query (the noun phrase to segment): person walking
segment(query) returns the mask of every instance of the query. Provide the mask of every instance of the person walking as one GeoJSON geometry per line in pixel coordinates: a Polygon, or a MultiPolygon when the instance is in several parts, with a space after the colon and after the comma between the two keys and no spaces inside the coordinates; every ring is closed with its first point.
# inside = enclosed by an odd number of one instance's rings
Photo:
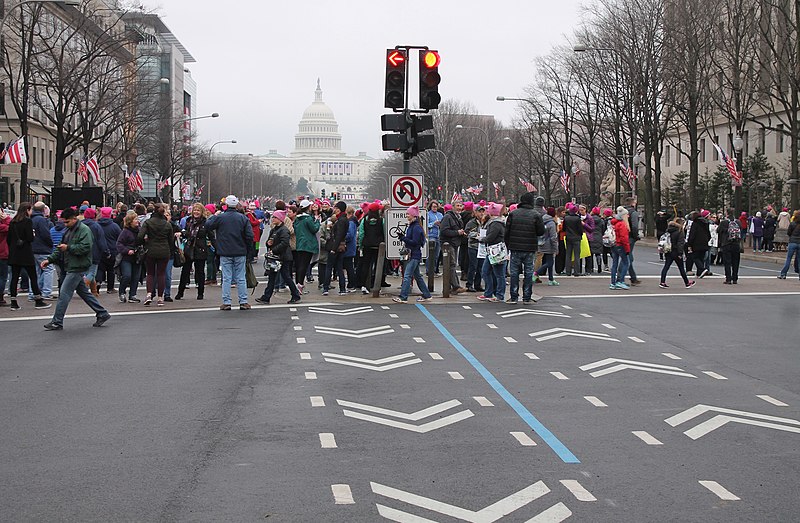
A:
{"type": "Polygon", "coordinates": [[[50,322],[44,325],[45,330],[62,330],[65,315],[70,302],[75,292],[96,313],[96,319],[92,326],[100,327],[111,318],[109,312],[100,304],[95,295],[91,293],[84,280],[84,275],[92,263],[92,251],[93,235],[89,227],[79,221],[77,212],[72,208],[67,208],[62,211],[61,217],[65,224],[66,230],[61,242],[46,260],[41,261],[41,265],[45,267],[56,260],[59,256],[63,256],[66,273],[60,291],[54,314],[50,322]]]}
{"type": "Polygon", "coordinates": [[[580,266],[580,250],[581,240],[584,233],[583,223],[578,213],[578,209],[573,203],[568,202],[566,206],[566,215],[563,221],[563,230],[565,233],[565,276],[579,276],[580,266]]]}
{"type": "Polygon", "coordinates": [[[634,266],[634,248],[639,239],[639,215],[637,207],[638,203],[637,197],[634,196],[626,198],[628,214],[626,221],[629,229],[628,272],[630,276],[631,285],[638,285],[642,283],[638,278],[634,266]]]}
{"type": "Polygon", "coordinates": [[[505,232],[505,225],[501,216],[504,205],[497,203],[489,203],[487,211],[488,213],[488,219],[485,226],[486,230],[485,236],[478,241],[485,244],[487,251],[487,256],[484,261],[483,270],[483,278],[485,282],[485,292],[477,297],[479,300],[493,302],[504,301],[504,297],[506,282],[506,272],[507,260],[502,260],[495,264],[491,263],[488,253],[491,248],[504,242],[505,232]]]}
{"type": "Polygon", "coordinates": [[[116,245],[119,236],[121,232],[121,228],[112,218],[112,213],[113,209],[110,207],[103,207],[100,209],[101,217],[98,222],[104,233],[104,236],[107,247],[107,254],[101,261],[99,272],[106,283],[107,293],[111,294],[115,292],[115,274],[114,269],[115,265],[116,245]]]}
{"type": "Polygon", "coordinates": [[[718,246],[722,253],[725,275],[725,279],[724,284],[737,284],[741,252],[743,251],[743,240],[741,237],[741,231],[740,222],[735,218],[735,214],[732,209],[728,215],[721,220],[717,229],[718,239],[718,246]]]}
{"type": "Polygon", "coordinates": [[[93,236],[92,264],[84,275],[86,282],[92,293],[99,297],[97,278],[98,270],[102,261],[106,256],[108,252],[108,246],[105,240],[105,234],[102,228],[96,220],[96,212],[94,208],[89,207],[84,211],[82,223],[88,226],[93,236]]]}
{"type": "Polygon", "coordinates": [[[447,265],[443,270],[450,272],[450,280],[451,292],[455,294],[466,292],[466,288],[461,286],[458,274],[456,270],[457,262],[457,250],[461,243],[461,239],[466,236],[460,212],[451,205],[448,204],[444,206],[445,212],[442,219],[439,230],[439,238],[442,249],[447,242],[449,248],[447,265]]]}
{"type": "Polygon", "coordinates": [[[300,202],[298,211],[293,222],[296,246],[296,259],[294,259],[294,265],[296,269],[296,285],[301,295],[304,294],[304,287],[308,270],[312,259],[319,251],[319,245],[317,234],[320,228],[320,222],[307,213],[312,204],[311,201],[306,199],[300,202]]]}
{"type": "Polygon", "coordinates": [[[399,296],[393,297],[393,301],[400,303],[407,303],[408,298],[411,288],[412,280],[416,282],[422,294],[422,296],[415,301],[420,302],[426,302],[433,299],[424,279],[421,274],[419,267],[422,256],[422,248],[425,244],[426,240],[422,227],[419,223],[419,216],[420,212],[418,206],[411,206],[406,211],[406,218],[408,222],[408,226],[405,231],[399,234],[399,238],[409,251],[409,257],[405,264],[402,284],[399,296]]]}
{"type": "MultiPolygon", "coordinates": [[[[31,219],[34,235],[32,246],[35,262],[37,282],[42,294],[42,297],[47,300],[52,299],[53,279],[54,267],[49,266],[42,268],[40,264],[52,253],[54,247],[50,233],[51,224],[48,218],[45,216],[46,206],[43,202],[37,202],[33,205],[31,219]]],[[[29,300],[34,295],[29,294],[29,300]]]]}
{"type": "Polygon", "coordinates": [[[147,294],[144,301],[144,306],[149,306],[156,297],[158,306],[163,306],[166,281],[166,273],[168,262],[172,255],[173,229],[171,224],[166,218],[167,206],[162,203],[157,203],[152,214],[141,226],[136,240],[144,246],[147,252],[145,259],[147,294]]]}
{"type": "Polygon", "coordinates": [[[280,261],[280,270],[269,270],[267,286],[262,296],[255,299],[258,304],[269,305],[274,292],[279,272],[284,282],[290,290],[291,298],[288,303],[293,304],[301,301],[301,295],[291,275],[291,269],[293,262],[292,251],[290,247],[290,235],[285,223],[286,211],[276,209],[271,216],[271,227],[266,245],[268,259],[271,257],[280,261]]]}
{"type": "Polygon", "coordinates": [[[8,305],[4,298],[5,291],[8,278],[8,266],[9,250],[7,242],[7,239],[11,217],[4,212],[4,208],[0,206],[0,306],[4,306],[8,305]]]}
{"type": "Polygon", "coordinates": [[[687,251],[692,254],[694,263],[697,268],[697,274],[699,278],[703,278],[708,275],[712,275],[709,268],[708,259],[709,244],[711,239],[710,224],[708,218],[710,211],[703,209],[700,214],[692,223],[687,240],[687,251]]]}
{"type": "Polygon", "coordinates": [[[669,222],[666,232],[670,237],[671,246],[669,252],[663,252],[665,262],[662,269],[659,288],[669,288],[666,279],[670,266],[674,263],[677,267],[686,287],[690,288],[695,285],[695,280],[690,281],[687,276],[683,263],[683,249],[685,241],[683,229],[684,221],[682,218],[678,218],[673,221],[669,222]]]}
{"type": "Polygon", "coordinates": [[[557,227],[553,216],[556,208],[550,207],[542,218],[545,233],[538,237],[538,252],[542,254],[542,259],[541,264],[536,270],[536,274],[541,276],[546,272],[549,286],[558,286],[559,282],[554,279],[554,273],[555,257],[558,252],[559,245],[557,227]]]}
{"type": "Polygon", "coordinates": [[[204,300],[205,276],[205,269],[208,252],[208,240],[206,232],[206,210],[201,203],[194,203],[192,209],[191,214],[186,221],[185,226],[181,233],[183,239],[185,243],[184,250],[185,261],[181,269],[179,287],[174,300],[181,300],[189,283],[190,275],[193,266],[198,300],[204,300]]]}
{"type": "Polygon", "coordinates": [[[248,310],[252,307],[247,303],[248,298],[245,274],[245,266],[247,254],[253,243],[253,232],[249,220],[236,209],[240,202],[235,195],[228,195],[225,200],[227,208],[224,212],[210,217],[206,222],[206,231],[215,231],[217,253],[220,258],[220,264],[223,276],[222,289],[222,304],[219,310],[231,310],[231,285],[235,280],[240,310],[248,310]]]}
{"type": "Polygon", "coordinates": [[[8,263],[11,269],[11,280],[10,293],[11,311],[21,310],[17,298],[18,284],[21,272],[25,271],[29,279],[29,286],[32,291],[36,309],[46,309],[52,305],[43,300],[35,268],[36,262],[33,251],[34,233],[31,217],[32,209],[30,202],[22,202],[19,207],[16,214],[9,224],[9,231],[6,239],[8,251],[8,263]]]}
{"type": "Polygon", "coordinates": [[[535,193],[529,192],[522,195],[518,207],[507,216],[505,227],[504,240],[510,252],[510,295],[508,303],[516,304],[519,297],[519,281],[520,273],[523,272],[523,287],[522,300],[526,304],[541,298],[533,295],[533,284],[534,262],[539,243],[539,237],[545,234],[545,229],[542,217],[534,208],[535,193]]]}
{"type": "Polygon", "coordinates": [[[800,210],[796,210],[793,214],[792,219],[787,230],[789,241],[787,248],[787,254],[785,263],[778,277],[780,279],[785,279],[791,265],[792,258],[794,257],[794,264],[795,272],[799,272],[798,268],[800,257],[800,210]]]}
{"type": "Polygon", "coordinates": [[[628,209],[620,205],[617,209],[617,213],[611,221],[611,225],[614,229],[616,242],[611,251],[612,256],[611,281],[609,288],[613,290],[618,289],[626,290],[630,288],[624,281],[629,268],[630,240],[630,230],[628,225],[629,215],[628,209]]]}
{"type": "Polygon", "coordinates": [[[139,224],[138,217],[134,211],[128,211],[123,220],[123,228],[117,240],[116,251],[120,259],[119,301],[123,303],[140,303],[141,300],[136,296],[139,282],[139,277],[143,260],[139,260],[139,253],[143,251],[143,247],[137,245],[138,241],[139,224]]]}

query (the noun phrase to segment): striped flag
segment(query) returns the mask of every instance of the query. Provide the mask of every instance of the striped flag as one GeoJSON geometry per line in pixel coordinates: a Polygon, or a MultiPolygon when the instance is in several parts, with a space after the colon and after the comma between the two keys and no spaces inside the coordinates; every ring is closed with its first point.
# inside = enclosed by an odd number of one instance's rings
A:
{"type": "Polygon", "coordinates": [[[88,174],[86,162],[86,157],[84,156],[80,159],[78,168],[77,173],[81,178],[84,183],[88,182],[88,174]]]}
{"type": "Polygon", "coordinates": [[[496,182],[492,182],[493,187],[495,192],[496,198],[499,198],[500,189],[500,185],[496,182]]]}
{"type": "Polygon", "coordinates": [[[128,185],[130,190],[134,192],[143,190],[143,180],[139,169],[136,167],[128,177],[128,185]]]}
{"type": "Polygon", "coordinates": [[[559,177],[561,184],[562,187],[565,193],[569,193],[570,177],[569,173],[562,169],[559,177]]]}
{"type": "Polygon", "coordinates": [[[454,192],[452,197],[451,199],[451,203],[454,204],[458,202],[463,202],[462,196],[457,192],[454,192]]]}
{"type": "Polygon", "coordinates": [[[537,192],[537,190],[535,186],[531,183],[527,181],[526,181],[520,177],[519,180],[524,187],[525,187],[528,192],[537,192]]]}
{"type": "Polygon", "coordinates": [[[627,162],[621,159],[619,162],[621,169],[623,173],[627,178],[629,186],[633,189],[635,181],[637,178],[635,172],[627,162]]]}
{"type": "Polygon", "coordinates": [[[721,163],[727,167],[732,180],[732,185],[737,186],[741,186],[743,177],[742,173],[737,169],[736,162],[734,159],[727,155],[723,149],[715,143],[711,143],[716,149],[718,151],[721,163]]]}
{"type": "Polygon", "coordinates": [[[99,165],[97,159],[94,154],[85,164],[85,168],[91,176],[95,185],[100,185],[101,181],[99,173],[99,165]]]}
{"type": "Polygon", "coordinates": [[[6,164],[16,164],[27,163],[27,158],[23,138],[21,137],[11,141],[6,147],[2,154],[3,162],[6,164]]]}

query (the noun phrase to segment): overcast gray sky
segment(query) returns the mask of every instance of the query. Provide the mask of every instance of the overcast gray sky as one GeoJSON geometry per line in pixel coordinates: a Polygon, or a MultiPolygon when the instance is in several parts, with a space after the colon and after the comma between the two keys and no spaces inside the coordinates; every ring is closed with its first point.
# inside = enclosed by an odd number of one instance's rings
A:
{"type": "Polygon", "coordinates": [[[203,2],[196,0],[147,0],[198,62],[189,66],[198,85],[198,110],[201,115],[218,112],[221,118],[196,122],[202,142],[236,139],[237,145],[219,145],[217,151],[262,154],[273,148],[286,155],[292,151],[299,121],[305,108],[313,101],[317,77],[321,79],[324,98],[338,120],[343,150],[351,155],[365,150],[369,155],[382,158],[379,117],[386,111],[383,107],[385,49],[400,45],[425,45],[439,50],[442,58],[440,94],[443,98],[471,102],[481,114],[491,114],[508,126],[514,113],[514,102],[496,102],[496,95],[518,96],[533,79],[533,58],[546,53],[552,46],[563,44],[581,17],[580,7],[586,0],[527,1],[487,0],[389,2],[377,0],[320,1],[229,0],[225,2],[203,2]]]}

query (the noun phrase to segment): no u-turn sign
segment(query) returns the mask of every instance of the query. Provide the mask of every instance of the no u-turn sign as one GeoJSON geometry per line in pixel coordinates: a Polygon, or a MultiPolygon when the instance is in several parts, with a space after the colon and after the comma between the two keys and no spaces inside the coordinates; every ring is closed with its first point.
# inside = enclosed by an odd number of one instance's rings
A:
{"type": "Polygon", "coordinates": [[[421,204],[422,200],[424,183],[423,175],[391,175],[391,207],[408,207],[421,204]]]}

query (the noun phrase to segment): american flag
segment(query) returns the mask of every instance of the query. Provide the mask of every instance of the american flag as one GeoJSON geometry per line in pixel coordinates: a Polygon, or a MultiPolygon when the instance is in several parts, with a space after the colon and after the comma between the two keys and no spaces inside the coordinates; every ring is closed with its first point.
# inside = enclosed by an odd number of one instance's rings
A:
{"type": "Polygon", "coordinates": [[[570,177],[569,173],[562,169],[559,178],[563,189],[565,193],[569,193],[570,177]]]}
{"type": "Polygon", "coordinates": [[[481,193],[483,190],[483,185],[481,184],[477,184],[479,185],[472,186],[466,189],[466,192],[476,195],[481,193]]]}
{"type": "Polygon", "coordinates": [[[451,199],[451,203],[454,204],[458,202],[462,202],[463,201],[462,197],[458,192],[454,192],[452,197],[451,199]]]}
{"type": "Polygon", "coordinates": [[[521,178],[519,178],[519,180],[524,187],[525,187],[528,192],[537,192],[536,188],[532,183],[528,182],[521,178]]]}
{"type": "Polygon", "coordinates": [[[183,199],[188,199],[190,194],[190,184],[187,182],[183,182],[181,186],[181,192],[183,199]]]}
{"type": "Polygon", "coordinates": [[[721,163],[726,166],[730,174],[733,186],[741,186],[743,177],[741,172],[738,171],[735,160],[726,154],[726,152],[719,146],[715,143],[711,143],[717,150],[719,154],[721,163]]]}
{"type": "Polygon", "coordinates": [[[128,185],[130,190],[135,192],[143,190],[143,180],[139,169],[137,167],[128,177],[128,185]]]}
{"type": "Polygon", "coordinates": [[[172,185],[169,177],[166,178],[158,181],[157,184],[157,190],[161,190],[172,185]]]}
{"type": "Polygon", "coordinates": [[[88,182],[88,173],[86,165],[86,158],[84,155],[80,160],[77,172],[78,176],[79,174],[84,183],[88,182]]]}
{"type": "Polygon", "coordinates": [[[500,185],[496,182],[492,182],[493,187],[495,192],[496,198],[499,198],[500,189],[500,185]]]}
{"type": "Polygon", "coordinates": [[[632,188],[634,187],[634,183],[637,178],[635,172],[626,161],[620,159],[619,163],[622,171],[626,176],[628,181],[629,186],[632,188]]]}
{"type": "Polygon", "coordinates": [[[21,137],[10,141],[0,156],[5,164],[27,163],[27,158],[23,138],[21,137]]]}
{"type": "Polygon", "coordinates": [[[85,162],[85,168],[91,176],[95,185],[100,185],[101,181],[99,173],[99,165],[97,159],[94,154],[89,160],[85,162]]]}

